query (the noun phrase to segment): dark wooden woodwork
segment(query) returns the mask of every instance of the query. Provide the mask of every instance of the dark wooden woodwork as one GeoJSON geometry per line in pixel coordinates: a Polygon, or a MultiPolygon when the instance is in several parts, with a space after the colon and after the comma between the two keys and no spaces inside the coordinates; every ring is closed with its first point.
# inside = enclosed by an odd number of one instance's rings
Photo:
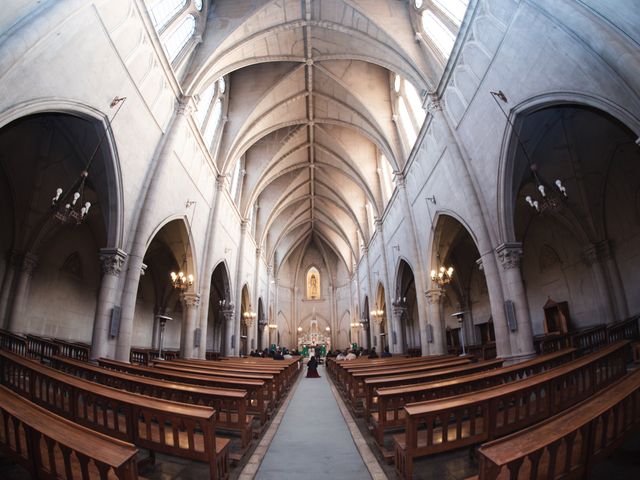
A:
{"type": "Polygon", "coordinates": [[[137,449],[131,444],[97,433],[50,412],[38,406],[3,386],[0,386],[0,450],[29,471],[32,477],[64,480],[73,478],[106,480],[114,477],[119,480],[133,480],[138,478],[136,459],[137,449]]]}
{"type": "Polygon", "coordinates": [[[144,396],[105,386],[72,376],[25,358],[6,352],[0,352],[0,382],[31,401],[74,422],[99,432],[149,450],[207,463],[210,469],[210,478],[215,479],[228,477],[229,439],[216,437],[215,430],[215,411],[212,407],[190,405],[144,396]]]}
{"type": "Polygon", "coordinates": [[[527,427],[562,411],[589,397],[611,384],[625,374],[629,343],[623,340],[598,351],[546,372],[500,386],[454,397],[404,405],[405,433],[394,436],[396,471],[400,476],[410,479],[413,475],[413,462],[416,458],[495,439],[527,427]]]}
{"type": "Polygon", "coordinates": [[[624,440],[625,436],[637,429],[640,423],[640,370],[636,370],[613,384],[608,388],[591,397],[569,410],[521,431],[482,445],[479,449],[479,479],[484,480],[496,480],[500,478],[530,478],[535,479],[586,478],[591,466],[607,454],[624,440]]]}

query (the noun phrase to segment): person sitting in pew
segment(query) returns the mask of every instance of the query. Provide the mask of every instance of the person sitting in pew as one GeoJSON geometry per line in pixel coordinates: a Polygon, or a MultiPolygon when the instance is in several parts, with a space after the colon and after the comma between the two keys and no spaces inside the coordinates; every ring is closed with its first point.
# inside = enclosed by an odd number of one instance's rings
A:
{"type": "Polygon", "coordinates": [[[384,349],[383,353],[381,354],[381,358],[385,358],[392,357],[392,355],[389,350],[389,348],[387,345],[384,349]]]}
{"type": "Polygon", "coordinates": [[[346,358],[346,356],[344,352],[340,351],[336,357],[336,360],[345,360],[346,358]]]}
{"type": "Polygon", "coordinates": [[[370,352],[368,356],[369,359],[375,359],[379,358],[379,357],[376,351],[375,347],[373,347],[370,352]]]}
{"type": "Polygon", "coordinates": [[[346,354],[345,360],[355,360],[357,357],[355,353],[354,353],[351,349],[347,355],[346,354]]]}

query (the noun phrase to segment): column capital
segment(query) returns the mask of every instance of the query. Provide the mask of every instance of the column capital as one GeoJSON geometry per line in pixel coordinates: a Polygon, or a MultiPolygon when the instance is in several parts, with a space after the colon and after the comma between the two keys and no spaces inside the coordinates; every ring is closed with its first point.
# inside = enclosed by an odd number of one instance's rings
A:
{"type": "Polygon", "coordinates": [[[431,289],[425,292],[425,296],[429,304],[435,304],[439,303],[442,296],[444,292],[443,289],[439,288],[434,288],[436,289],[431,289]]]}
{"type": "Polygon", "coordinates": [[[612,258],[613,254],[613,247],[612,242],[608,240],[605,240],[597,243],[590,244],[583,248],[582,255],[583,261],[590,266],[594,264],[599,263],[612,258]]]}
{"type": "Polygon", "coordinates": [[[403,188],[406,186],[406,178],[404,174],[404,173],[398,171],[393,173],[394,179],[396,186],[403,188]]]}
{"type": "Polygon", "coordinates": [[[118,277],[121,272],[128,254],[119,248],[105,248],[99,250],[99,258],[101,263],[101,267],[103,275],[112,275],[118,277]]]}
{"type": "Polygon", "coordinates": [[[33,275],[33,272],[38,263],[39,258],[32,253],[28,252],[23,255],[21,266],[20,267],[22,272],[29,276],[33,275]]]}
{"type": "Polygon", "coordinates": [[[219,192],[225,189],[226,185],[227,176],[223,174],[218,174],[216,177],[216,190],[219,192]]]}
{"type": "Polygon", "coordinates": [[[196,110],[193,97],[188,95],[184,95],[180,98],[177,110],[179,115],[185,115],[190,114],[196,110]]]}
{"type": "Polygon", "coordinates": [[[511,243],[505,243],[498,246],[495,250],[504,270],[507,270],[515,268],[519,268],[521,260],[523,254],[522,243],[516,242],[511,243]]]}
{"type": "Polygon", "coordinates": [[[235,307],[234,304],[229,302],[225,306],[221,307],[221,309],[222,315],[226,318],[224,319],[228,321],[234,318],[235,307]]]}
{"type": "Polygon", "coordinates": [[[427,111],[433,115],[436,112],[442,110],[441,100],[439,96],[435,93],[431,93],[427,95],[426,103],[426,107],[427,111]]]}
{"type": "Polygon", "coordinates": [[[199,306],[201,297],[200,294],[194,293],[183,293],[181,296],[181,300],[184,308],[188,310],[189,309],[196,308],[199,306]]]}

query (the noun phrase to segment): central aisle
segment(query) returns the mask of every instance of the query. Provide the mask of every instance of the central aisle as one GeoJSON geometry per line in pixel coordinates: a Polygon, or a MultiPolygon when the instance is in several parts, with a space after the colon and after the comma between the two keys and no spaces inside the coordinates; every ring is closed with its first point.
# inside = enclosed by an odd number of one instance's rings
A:
{"type": "MultiPolygon", "coordinates": [[[[332,478],[340,478],[352,480],[370,480],[371,477],[357,449],[329,385],[324,367],[318,367],[321,378],[302,378],[295,391],[277,431],[262,462],[255,478],[259,480],[304,478],[310,480],[326,480],[332,478]]],[[[307,375],[305,366],[301,375],[307,375]]]]}

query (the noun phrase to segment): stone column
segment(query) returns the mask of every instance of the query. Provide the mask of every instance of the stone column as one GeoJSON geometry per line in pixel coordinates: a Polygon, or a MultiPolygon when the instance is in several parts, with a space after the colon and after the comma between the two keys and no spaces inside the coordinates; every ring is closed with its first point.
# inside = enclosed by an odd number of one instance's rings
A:
{"type": "Polygon", "coordinates": [[[15,251],[10,251],[7,256],[7,263],[3,279],[2,286],[0,293],[0,327],[4,329],[8,328],[10,316],[9,305],[9,300],[11,297],[16,270],[18,270],[20,265],[20,255],[15,251]]]}
{"type": "Polygon", "coordinates": [[[611,294],[610,296],[609,285],[605,269],[604,258],[609,255],[608,246],[604,252],[601,244],[592,244],[583,249],[583,261],[590,268],[592,279],[594,284],[596,301],[600,318],[598,323],[613,323],[616,319],[611,294]]]}
{"type": "MultiPolygon", "coordinates": [[[[433,345],[430,349],[430,353],[433,355],[441,355],[447,353],[447,349],[442,318],[441,297],[442,299],[443,291],[441,288],[429,289],[425,294],[428,305],[428,311],[427,324],[431,326],[432,336],[432,341],[433,345]]],[[[421,338],[422,336],[422,329],[421,327],[421,338]]]]}
{"type": "Polygon", "coordinates": [[[115,356],[117,360],[128,362],[129,360],[138,287],[148,238],[155,226],[154,210],[160,201],[164,192],[161,188],[161,177],[173,159],[173,150],[176,142],[180,140],[184,129],[189,127],[187,121],[191,108],[191,97],[183,97],[164,138],[161,142],[162,146],[157,157],[153,159],[152,170],[148,184],[141,194],[139,216],[137,220],[132,222],[135,231],[132,235],[131,246],[129,254],[122,296],[122,309],[120,329],[117,341],[115,356]]]}
{"type": "Polygon", "coordinates": [[[38,257],[28,251],[23,257],[18,275],[17,281],[8,329],[13,332],[18,332],[22,326],[21,323],[24,319],[25,307],[27,302],[29,290],[34,271],[38,262],[38,257]]]}
{"type": "Polygon", "coordinates": [[[101,283],[99,292],[92,336],[91,359],[110,356],[112,353],[112,339],[110,335],[111,317],[113,308],[118,301],[119,291],[118,287],[119,277],[126,259],[127,254],[123,251],[117,248],[109,249],[100,249],[99,257],[101,262],[102,276],[101,283]]]}
{"type": "Polygon", "coordinates": [[[605,240],[598,244],[601,255],[604,265],[605,272],[609,281],[608,283],[611,301],[613,303],[615,319],[621,320],[629,317],[629,310],[624,287],[618,266],[614,256],[613,245],[610,240],[605,240]]]}
{"type": "Polygon", "coordinates": [[[522,253],[522,243],[507,243],[501,245],[495,250],[502,266],[503,284],[505,288],[505,300],[509,300],[513,302],[515,308],[516,322],[517,323],[515,331],[510,331],[511,347],[511,358],[516,361],[525,359],[535,355],[533,340],[532,326],[521,273],[520,268],[522,253]]]}
{"type": "Polygon", "coordinates": [[[232,349],[232,338],[235,332],[234,328],[235,308],[233,303],[227,303],[222,309],[222,313],[224,318],[225,324],[224,354],[226,356],[234,356],[234,349],[238,348],[237,337],[235,343],[232,349]]]}
{"type": "MultiPolygon", "coordinates": [[[[395,172],[395,182],[397,186],[400,200],[402,201],[405,214],[409,216],[410,226],[410,235],[405,239],[408,243],[410,255],[413,259],[413,272],[416,289],[416,292],[427,292],[427,286],[429,281],[426,277],[426,273],[423,269],[424,261],[417,240],[418,236],[412,208],[406,188],[406,180],[403,174],[395,172]]],[[[422,295],[417,294],[418,325],[420,330],[420,335],[422,355],[429,355],[429,343],[427,340],[425,312],[427,311],[427,306],[422,295]]]]}
{"type": "Polygon", "coordinates": [[[200,346],[197,350],[197,357],[201,359],[206,359],[208,319],[209,309],[209,302],[211,283],[211,276],[213,271],[215,258],[214,255],[214,250],[216,243],[214,240],[214,234],[218,219],[219,206],[226,183],[226,177],[222,175],[218,175],[216,179],[216,186],[213,207],[210,211],[207,227],[205,254],[203,260],[203,268],[201,269],[200,290],[204,305],[199,310],[200,346]]]}
{"type": "Polygon", "coordinates": [[[407,315],[408,309],[405,302],[400,301],[394,301],[392,305],[393,306],[392,313],[394,318],[394,322],[398,329],[397,333],[398,353],[406,353],[406,349],[405,326],[407,319],[407,315]]]}
{"type": "Polygon", "coordinates": [[[196,357],[195,345],[194,344],[198,315],[198,311],[200,303],[200,295],[192,292],[181,294],[181,300],[183,307],[183,311],[180,348],[182,358],[192,358],[196,357]]]}
{"type": "Polygon", "coordinates": [[[483,262],[496,338],[497,355],[502,358],[507,358],[511,356],[511,344],[507,326],[504,308],[504,292],[498,265],[494,251],[494,247],[499,241],[492,236],[492,230],[487,224],[487,219],[491,218],[490,211],[485,202],[482,185],[478,184],[469,156],[464,147],[464,142],[460,140],[456,129],[442,105],[437,95],[429,95],[427,101],[427,109],[434,119],[439,120],[442,126],[437,133],[443,136],[438,139],[445,143],[452,152],[451,158],[452,168],[456,171],[459,190],[469,197],[467,203],[472,218],[478,219],[477,227],[474,232],[477,240],[477,246],[483,262]]]}
{"type": "Polygon", "coordinates": [[[242,311],[242,299],[243,277],[244,271],[243,267],[244,263],[244,255],[246,239],[248,227],[248,221],[244,218],[241,222],[241,233],[240,242],[238,250],[236,274],[236,305],[238,305],[237,318],[231,329],[227,331],[228,341],[228,346],[231,347],[231,339],[230,334],[234,336],[234,348],[227,351],[227,355],[239,356],[240,352],[241,331],[242,311]]]}

